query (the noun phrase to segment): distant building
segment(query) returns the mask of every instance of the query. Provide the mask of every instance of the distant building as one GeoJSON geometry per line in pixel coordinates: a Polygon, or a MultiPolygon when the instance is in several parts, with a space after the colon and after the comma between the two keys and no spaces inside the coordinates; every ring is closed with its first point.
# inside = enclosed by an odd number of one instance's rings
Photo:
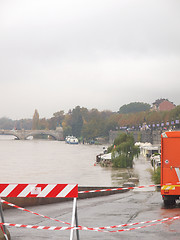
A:
{"type": "Polygon", "coordinates": [[[172,102],[171,102],[167,99],[162,99],[162,98],[157,100],[151,105],[153,105],[151,109],[153,111],[169,111],[175,108],[177,106],[172,102]]]}

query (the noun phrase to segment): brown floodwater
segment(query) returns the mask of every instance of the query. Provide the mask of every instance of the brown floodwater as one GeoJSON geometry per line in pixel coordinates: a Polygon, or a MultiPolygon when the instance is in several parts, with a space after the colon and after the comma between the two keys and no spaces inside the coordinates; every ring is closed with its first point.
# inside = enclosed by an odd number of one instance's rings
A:
{"type": "MultiPolygon", "coordinates": [[[[143,159],[138,162],[134,170],[130,169],[113,169],[110,167],[102,167],[98,165],[94,166],[96,155],[102,152],[104,145],[85,145],[81,144],[75,145],[70,145],[62,141],[42,140],[14,140],[12,136],[0,136],[0,182],[3,183],[70,183],[76,183],[82,186],[122,186],[123,183],[128,181],[129,176],[138,176],[138,171],[142,171],[146,161],[143,159]]],[[[147,174],[146,172],[143,177],[146,178],[147,174]]],[[[141,182],[144,183],[142,180],[141,178],[141,182]]]]}

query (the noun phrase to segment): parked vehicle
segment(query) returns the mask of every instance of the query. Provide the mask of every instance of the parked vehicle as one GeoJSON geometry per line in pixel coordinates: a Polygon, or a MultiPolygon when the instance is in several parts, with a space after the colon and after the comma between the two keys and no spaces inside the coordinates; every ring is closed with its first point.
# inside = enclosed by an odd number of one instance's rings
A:
{"type": "Polygon", "coordinates": [[[161,166],[161,155],[159,154],[152,154],[150,158],[152,166],[154,167],[155,170],[156,168],[161,166]]]}
{"type": "Polygon", "coordinates": [[[171,205],[175,204],[176,199],[180,199],[180,131],[174,131],[170,132],[166,132],[162,133],[161,138],[161,192],[163,200],[165,205],[171,205]]]}

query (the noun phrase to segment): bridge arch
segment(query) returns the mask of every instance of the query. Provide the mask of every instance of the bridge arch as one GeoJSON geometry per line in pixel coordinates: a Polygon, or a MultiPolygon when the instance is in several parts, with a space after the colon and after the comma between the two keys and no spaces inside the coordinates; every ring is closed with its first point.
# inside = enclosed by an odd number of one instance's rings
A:
{"type": "Polygon", "coordinates": [[[21,139],[21,136],[17,133],[15,131],[9,130],[11,131],[5,130],[1,130],[0,133],[0,135],[5,135],[17,137],[15,138],[19,140],[21,139]]]}
{"type": "Polygon", "coordinates": [[[44,135],[51,136],[54,140],[58,140],[57,136],[51,132],[47,131],[43,131],[37,130],[39,131],[33,131],[25,135],[25,139],[26,139],[31,136],[34,136],[32,137],[39,135],[44,135]]]}

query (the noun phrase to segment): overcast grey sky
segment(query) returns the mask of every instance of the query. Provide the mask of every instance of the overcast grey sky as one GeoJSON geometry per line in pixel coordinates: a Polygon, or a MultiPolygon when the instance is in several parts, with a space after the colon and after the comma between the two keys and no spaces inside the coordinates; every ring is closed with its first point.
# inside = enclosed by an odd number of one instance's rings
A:
{"type": "Polygon", "coordinates": [[[180,102],[180,0],[174,0],[0,0],[0,7],[0,116],[5,116],[13,119],[32,118],[36,108],[41,117],[51,118],[53,113],[62,110],[68,111],[78,105],[92,109],[118,111],[122,105],[137,101],[150,104],[159,98],[167,98],[178,106],[180,102]]]}

